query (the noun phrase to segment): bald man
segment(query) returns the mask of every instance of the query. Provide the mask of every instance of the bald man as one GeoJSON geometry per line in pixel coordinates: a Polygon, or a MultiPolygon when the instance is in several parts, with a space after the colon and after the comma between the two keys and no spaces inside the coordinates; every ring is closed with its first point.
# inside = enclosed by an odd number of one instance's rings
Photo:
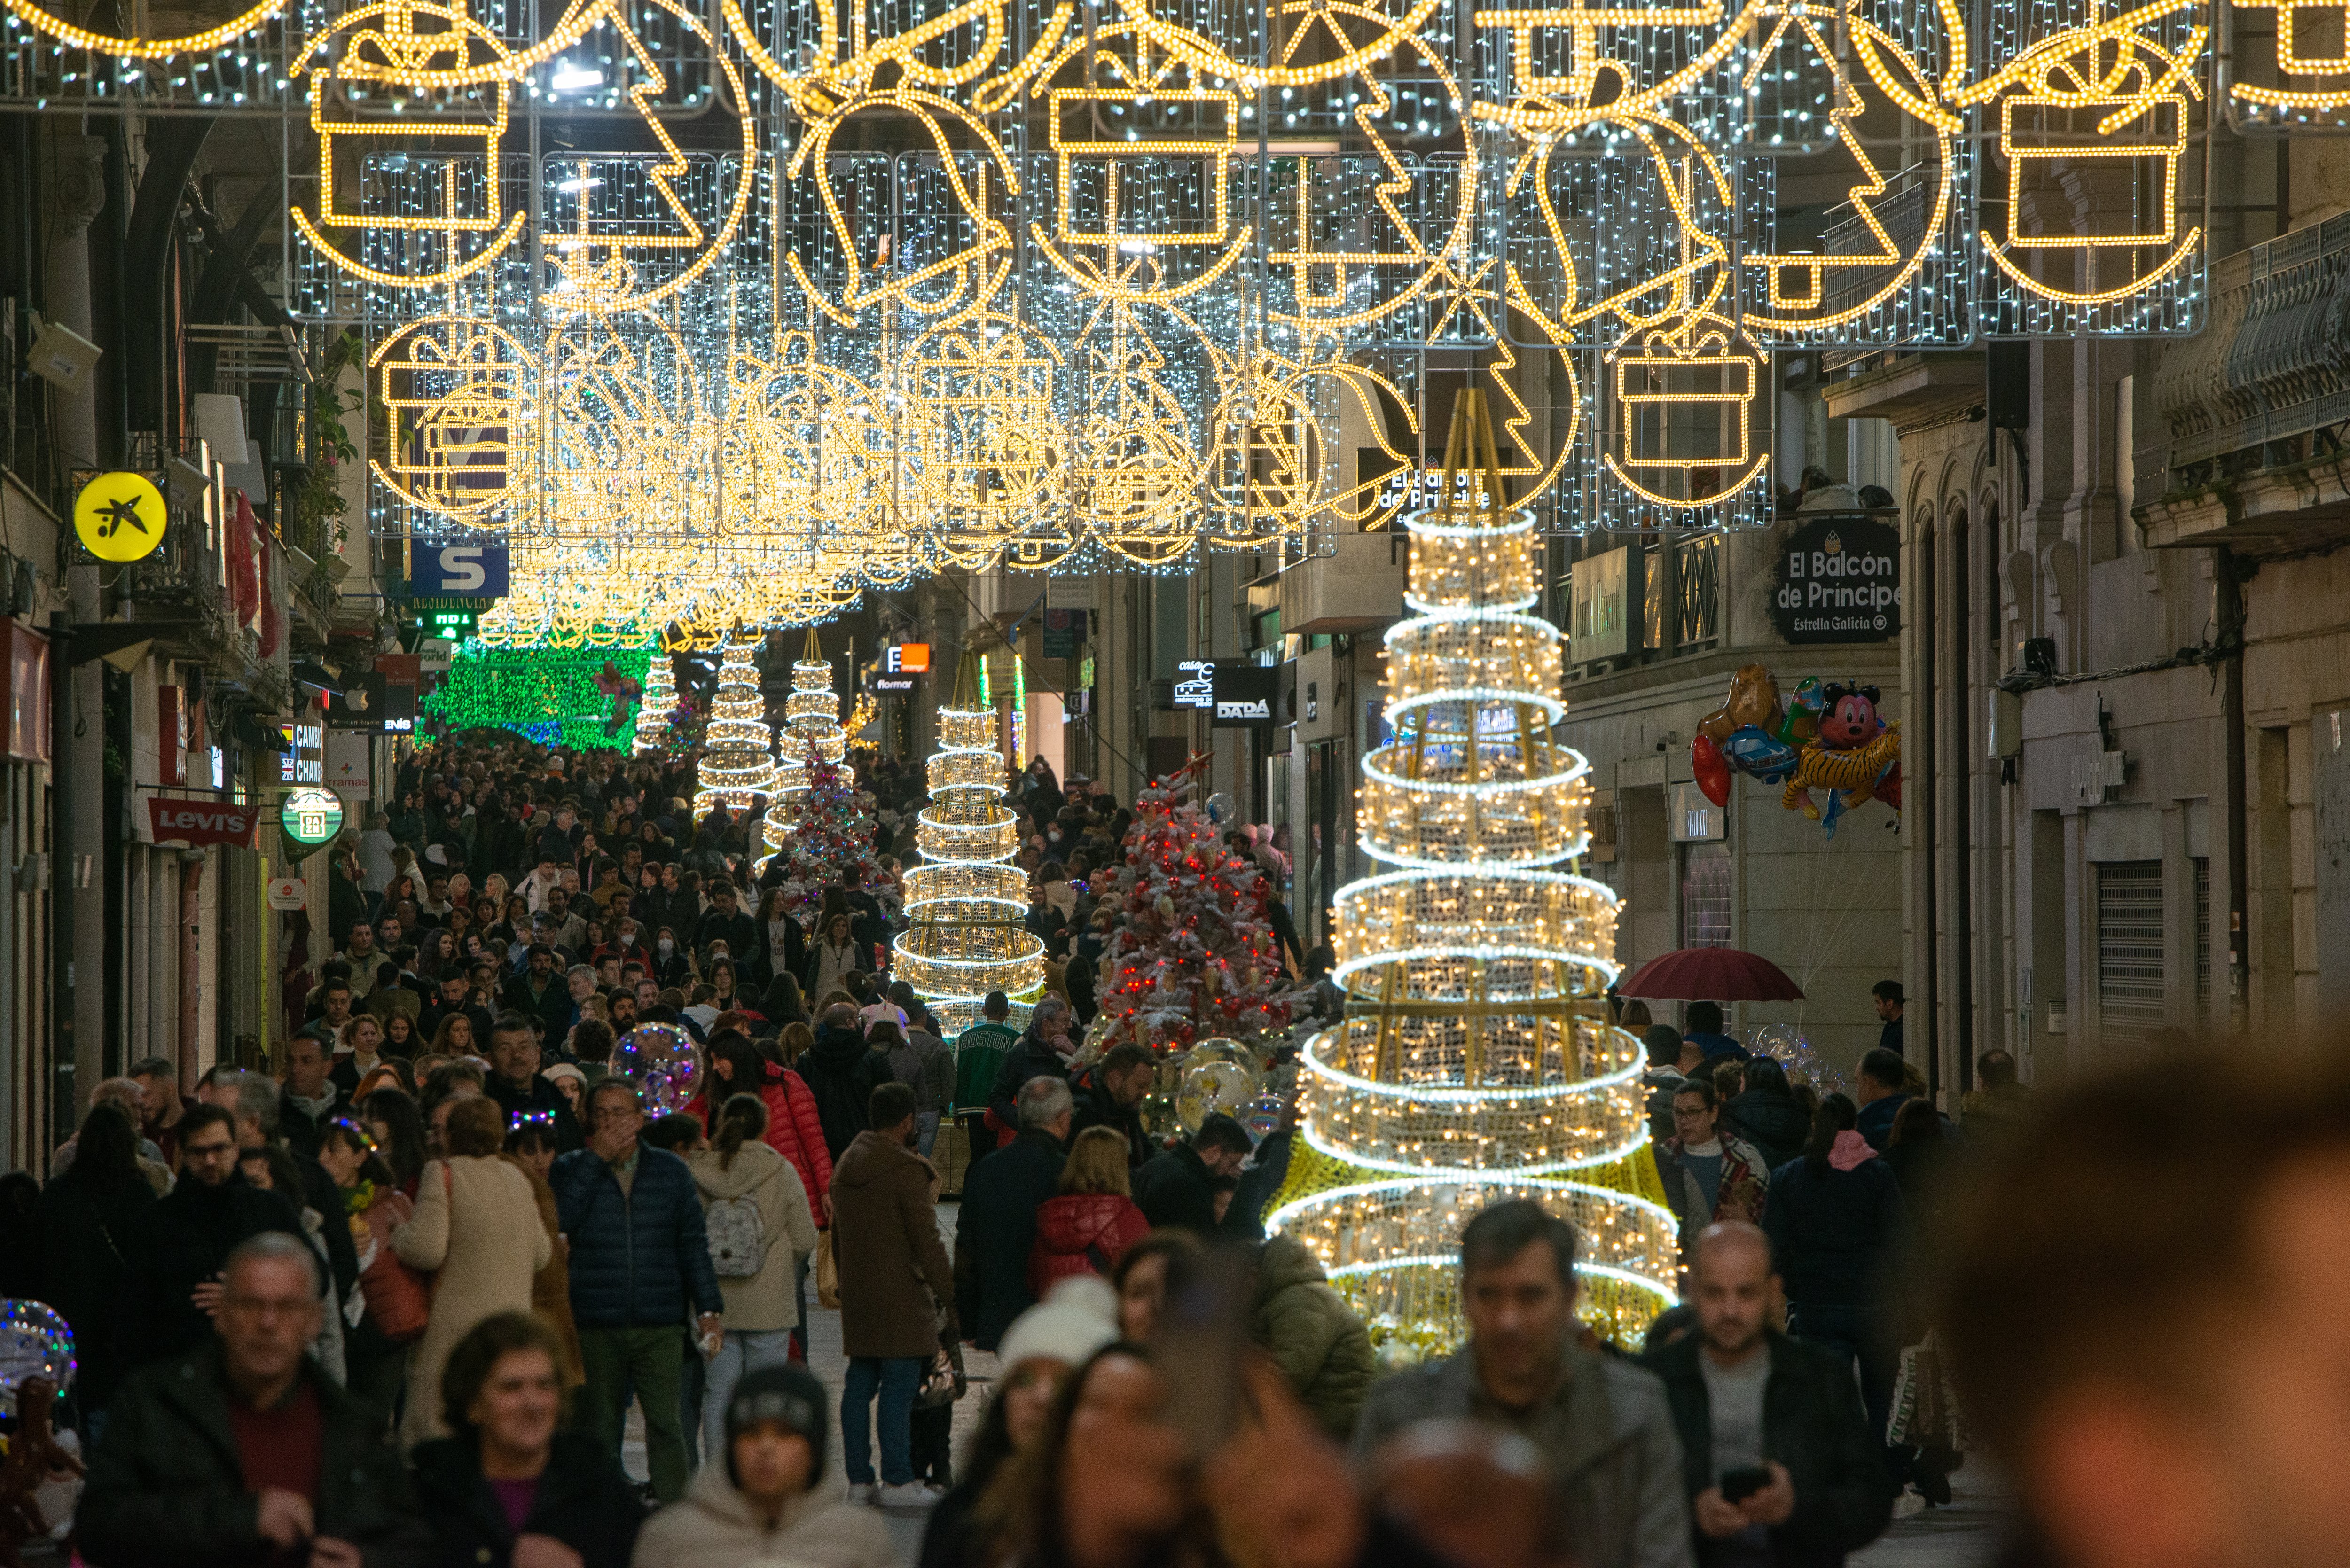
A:
{"type": "Polygon", "coordinates": [[[1684,1460],[1698,1568],[1833,1568],[1884,1531],[1897,1487],[1886,1469],[1883,1447],[1867,1429],[1850,1363],[1779,1333],[1769,1321],[1780,1288],[1766,1236],[1752,1224],[1726,1221],[1703,1228],[1691,1245],[1689,1301],[1698,1314],[1699,1330],[1651,1356],[1648,1364],[1664,1380],[1684,1460]]]}

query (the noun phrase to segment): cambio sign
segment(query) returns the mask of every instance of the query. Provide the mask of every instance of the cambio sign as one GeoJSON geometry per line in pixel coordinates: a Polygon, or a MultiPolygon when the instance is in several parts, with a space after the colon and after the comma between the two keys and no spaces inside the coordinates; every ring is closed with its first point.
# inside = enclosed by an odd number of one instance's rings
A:
{"type": "Polygon", "coordinates": [[[1779,586],[1773,600],[1773,618],[1780,634],[1791,643],[1859,643],[1887,640],[1899,634],[1899,540],[1896,527],[1866,516],[1842,514],[1799,522],[1787,540],[1778,565],[1779,586]]]}

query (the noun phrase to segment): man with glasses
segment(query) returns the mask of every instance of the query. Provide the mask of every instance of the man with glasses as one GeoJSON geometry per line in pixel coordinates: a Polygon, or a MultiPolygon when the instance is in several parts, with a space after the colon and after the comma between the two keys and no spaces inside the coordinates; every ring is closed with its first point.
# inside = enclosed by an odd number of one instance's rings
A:
{"type": "Polygon", "coordinates": [[[182,1177],[172,1191],[147,1210],[125,1248],[133,1282],[135,1321],[134,1353],[143,1359],[183,1355],[207,1344],[222,1295],[221,1270],[236,1246],[260,1232],[279,1231],[299,1238],[302,1225],[287,1197],[247,1185],[237,1171],[238,1142],[233,1114],[219,1105],[204,1104],[188,1112],[178,1126],[182,1177]]]}
{"type": "MultiPolygon", "coordinates": [[[[273,1231],[245,1239],[228,1251],[213,1295],[218,1334],[134,1375],[112,1404],[109,1428],[93,1452],[78,1517],[79,1555],[97,1568],[160,1568],[191,1563],[301,1563],[309,1568],[362,1568],[362,1564],[421,1560],[432,1540],[412,1511],[407,1480],[396,1452],[384,1442],[382,1415],[323,1376],[306,1353],[320,1324],[320,1277],[307,1242],[273,1231]]],[[[191,1174],[234,1164],[234,1144],[215,1123],[191,1136],[210,1152],[191,1158],[191,1174]]]]}
{"type": "Polygon", "coordinates": [[[680,1393],[685,1345],[680,1326],[693,1316],[704,1357],[712,1353],[723,1331],[723,1303],[711,1259],[698,1188],[684,1159],[639,1140],[644,1119],[636,1089],[623,1078],[607,1076],[588,1090],[588,1147],[558,1156],[548,1174],[569,1251],[571,1302],[586,1377],[579,1407],[584,1424],[615,1461],[619,1459],[629,1389],[633,1386],[644,1419],[646,1449],[654,1494],[664,1504],[682,1496],[689,1472],[680,1393]]]}

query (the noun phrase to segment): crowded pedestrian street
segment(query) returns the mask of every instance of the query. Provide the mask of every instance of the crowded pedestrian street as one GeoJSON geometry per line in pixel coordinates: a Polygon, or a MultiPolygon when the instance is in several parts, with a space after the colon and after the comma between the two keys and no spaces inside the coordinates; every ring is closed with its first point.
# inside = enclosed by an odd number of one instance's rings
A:
{"type": "Polygon", "coordinates": [[[2350,1568],[2350,7],[2256,0],[1821,0],[1483,8],[1458,0],[0,0],[0,1568],[2350,1568]]]}

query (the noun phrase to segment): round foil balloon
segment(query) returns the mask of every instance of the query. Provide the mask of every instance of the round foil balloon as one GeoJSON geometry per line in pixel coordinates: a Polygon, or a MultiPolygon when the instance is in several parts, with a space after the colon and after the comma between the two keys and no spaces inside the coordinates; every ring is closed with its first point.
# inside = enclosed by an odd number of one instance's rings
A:
{"type": "Polygon", "coordinates": [[[72,1379],[76,1365],[72,1333],[65,1319],[48,1305],[33,1300],[0,1300],[0,1392],[15,1395],[29,1378],[47,1377],[62,1394],[72,1379]]]}
{"type": "Polygon", "coordinates": [[[1219,1112],[1239,1116],[1257,1093],[1256,1075],[1236,1062],[1211,1060],[1185,1069],[1176,1100],[1177,1116],[1188,1131],[1196,1132],[1208,1115],[1219,1112]]]}
{"type": "Polygon", "coordinates": [[[1279,1128],[1284,1114],[1284,1101],[1280,1096],[1270,1093],[1259,1095],[1249,1102],[1240,1118],[1253,1142],[1261,1143],[1265,1137],[1279,1128]]]}
{"type": "Polygon", "coordinates": [[[637,1087],[647,1116],[665,1115],[679,1110],[693,1096],[699,1075],[699,1057],[691,1040],[683,1031],[660,1023],[641,1024],[618,1044],[613,1057],[614,1071],[637,1087]]]}
{"type": "Polygon", "coordinates": [[[1227,1037],[1211,1037],[1195,1042],[1184,1060],[1185,1068],[1199,1066],[1210,1062],[1228,1062],[1247,1064],[1249,1059],[1238,1043],[1227,1037]]]}

